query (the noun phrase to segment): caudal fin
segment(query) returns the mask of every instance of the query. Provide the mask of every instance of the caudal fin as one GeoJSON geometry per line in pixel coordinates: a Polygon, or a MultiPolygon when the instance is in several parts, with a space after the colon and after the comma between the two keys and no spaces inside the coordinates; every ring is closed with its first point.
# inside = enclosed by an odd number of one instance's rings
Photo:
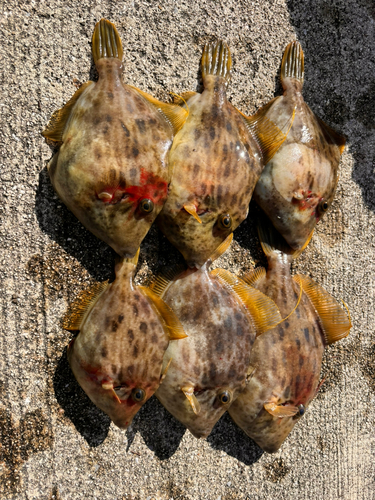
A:
{"type": "Polygon", "coordinates": [[[285,88],[285,79],[289,78],[297,80],[300,84],[302,90],[304,78],[304,54],[301,45],[297,40],[288,44],[284,52],[281,65],[281,72],[280,77],[283,88],[285,88]]]}
{"type": "Polygon", "coordinates": [[[229,47],[224,41],[220,40],[213,43],[207,43],[204,48],[201,63],[201,68],[203,80],[207,75],[219,76],[223,77],[228,83],[230,79],[232,63],[229,47]]]}
{"type": "Polygon", "coordinates": [[[92,53],[95,64],[100,58],[117,58],[122,62],[123,51],[120,37],[114,24],[105,19],[101,19],[96,25],[94,31],[92,39],[92,53]]]}

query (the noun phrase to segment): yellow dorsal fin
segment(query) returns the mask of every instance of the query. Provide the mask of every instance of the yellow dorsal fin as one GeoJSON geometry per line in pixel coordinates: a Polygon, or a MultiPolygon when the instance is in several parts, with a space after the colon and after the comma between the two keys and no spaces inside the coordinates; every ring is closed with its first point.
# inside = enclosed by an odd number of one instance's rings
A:
{"type": "Polygon", "coordinates": [[[246,307],[249,312],[255,326],[257,336],[272,328],[281,322],[282,320],[280,313],[274,301],[261,292],[249,286],[233,274],[226,270],[220,269],[214,269],[211,273],[211,275],[216,276],[219,280],[228,290],[233,292],[240,300],[242,304],[246,307]]]}
{"type": "Polygon", "coordinates": [[[80,330],[87,316],[103,292],[108,288],[109,284],[108,280],[100,283],[96,283],[86,290],[80,293],[78,296],[70,306],[68,311],[63,320],[62,325],[65,330],[80,330]]]}
{"type": "Polygon", "coordinates": [[[123,51],[120,37],[114,24],[105,19],[101,19],[96,25],[92,37],[92,53],[95,65],[100,58],[117,58],[122,62],[123,55],[123,51]]]}
{"type": "Polygon", "coordinates": [[[332,297],[329,293],[307,276],[297,275],[292,278],[298,283],[300,283],[304,291],[310,300],[319,317],[324,334],[326,344],[331,344],[342,339],[348,335],[349,331],[352,326],[350,316],[342,308],[338,301],[332,297]]]}
{"type": "Polygon", "coordinates": [[[182,107],[188,107],[187,101],[192,97],[193,97],[199,93],[192,91],[188,91],[183,93],[177,94],[172,93],[173,97],[173,103],[178,105],[182,107]]]}
{"type": "Polygon", "coordinates": [[[194,203],[187,203],[183,205],[183,207],[187,213],[188,212],[191,215],[201,224],[202,224],[202,220],[200,218],[197,213],[197,209],[194,203]]]}
{"type": "Polygon", "coordinates": [[[280,74],[280,79],[283,86],[284,87],[283,81],[287,78],[292,78],[298,81],[302,90],[304,75],[304,54],[301,46],[298,41],[293,41],[286,46],[282,60],[280,74]]]}
{"type": "Polygon", "coordinates": [[[230,80],[232,63],[230,51],[228,46],[223,40],[219,40],[212,43],[206,43],[205,48],[204,46],[201,62],[201,70],[203,80],[207,75],[219,76],[223,77],[227,82],[230,80]]]}
{"type": "Polygon", "coordinates": [[[231,233],[217,248],[210,257],[209,259],[212,263],[213,262],[223,255],[228,249],[232,242],[233,238],[233,233],[231,233]]]}
{"type": "Polygon", "coordinates": [[[250,286],[253,286],[259,281],[266,276],[266,271],[264,267],[259,267],[247,273],[241,277],[241,278],[244,282],[250,286]]]}
{"type": "Polygon", "coordinates": [[[150,300],[162,321],[165,330],[170,340],[182,339],[187,337],[182,325],[176,315],[170,307],[159,297],[152,291],[148,288],[143,286],[139,286],[136,288],[140,289],[143,294],[150,300]]]}
{"type": "Polygon", "coordinates": [[[297,414],[299,410],[297,406],[289,405],[285,406],[281,405],[277,405],[276,403],[265,403],[264,405],[264,409],[273,416],[281,418],[287,417],[291,417],[297,414]]]}
{"type": "Polygon", "coordinates": [[[189,114],[188,110],[187,110],[176,104],[170,104],[164,103],[160,101],[143,91],[133,86],[128,86],[130,87],[141,95],[144,99],[155,107],[166,119],[171,126],[175,135],[180,129],[181,129],[185,122],[189,114]]]}
{"type": "Polygon", "coordinates": [[[170,284],[174,279],[177,276],[183,272],[186,268],[183,264],[179,264],[163,269],[162,272],[155,277],[153,279],[149,286],[150,290],[159,297],[163,297],[163,296],[170,284]]]}
{"type": "Polygon", "coordinates": [[[324,121],[317,117],[316,117],[325,137],[327,141],[327,142],[336,144],[339,148],[340,152],[340,154],[342,154],[345,148],[346,141],[345,137],[341,135],[332,128],[325,123],[324,121]]]}
{"type": "Polygon", "coordinates": [[[79,98],[89,86],[95,82],[89,81],[84,84],[78,89],[70,100],[66,103],[64,107],[54,112],[46,129],[42,133],[43,136],[50,141],[57,143],[61,143],[66,124],[71,114],[73,108],[79,98]]]}
{"type": "Polygon", "coordinates": [[[194,394],[193,387],[191,386],[181,387],[182,392],[184,393],[190,404],[195,414],[198,415],[200,411],[200,405],[195,395],[194,394]]]}
{"type": "Polygon", "coordinates": [[[266,165],[272,158],[285,140],[294,121],[295,113],[295,108],[290,117],[284,125],[282,130],[277,127],[272,121],[267,118],[266,114],[270,104],[269,102],[268,105],[260,109],[257,113],[250,117],[248,117],[239,111],[245,121],[248,129],[252,136],[256,141],[262,154],[264,164],[266,165]]]}

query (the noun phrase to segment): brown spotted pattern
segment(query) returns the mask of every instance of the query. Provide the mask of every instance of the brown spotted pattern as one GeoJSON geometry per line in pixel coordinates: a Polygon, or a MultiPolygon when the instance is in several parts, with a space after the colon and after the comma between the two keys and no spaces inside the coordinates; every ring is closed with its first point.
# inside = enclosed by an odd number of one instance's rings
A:
{"type": "Polygon", "coordinates": [[[284,78],[282,82],[284,89],[284,95],[275,99],[267,112],[266,116],[283,130],[295,108],[295,116],[293,124],[285,141],[278,151],[265,167],[254,191],[254,199],[267,214],[276,228],[292,248],[297,249],[302,248],[317,223],[332,203],[338,179],[338,169],[340,157],[340,149],[335,139],[336,134],[327,127],[317,118],[304,101],[302,94],[302,85],[298,80],[291,78],[284,78]]]}
{"type": "Polygon", "coordinates": [[[196,94],[188,100],[189,115],[182,129],[176,134],[169,157],[169,161],[173,174],[167,201],[158,219],[159,226],[170,241],[179,249],[190,267],[201,266],[221,243],[246,217],[253,190],[263,168],[256,144],[248,132],[238,111],[226,100],[226,82],[224,77],[209,75],[204,78],[204,90],[202,94],[196,94]],[[185,204],[193,204],[202,222],[201,224],[183,208],[185,204]],[[231,216],[231,225],[227,228],[221,224],[221,217],[226,215],[231,216]]]}
{"type": "Polygon", "coordinates": [[[99,73],[99,80],[85,89],[74,106],[65,128],[60,149],[50,162],[48,168],[53,185],[61,199],[85,226],[98,237],[108,243],[120,256],[129,257],[134,255],[165,202],[169,179],[167,155],[172,142],[172,128],[162,114],[133,88],[121,82],[122,64],[118,58],[100,58],[96,65],[99,73]],[[143,199],[151,199],[155,208],[149,213],[143,213],[140,204],[143,199]]]}
{"type": "Polygon", "coordinates": [[[142,405],[156,390],[160,381],[164,353],[167,348],[169,339],[158,314],[148,298],[144,296],[141,290],[133,285],[132,278],[135,265],[124,261],[116,267],[116,279],[100,296],[81,326],[80,333],[68,350],[68,357],[72,370],[79,383],[91,400],[108,415],[118,427],[126,428],[142,405]],[[140,396],[144,390],[144,397],[140,403],[136,401],[136,390],[140,396]]]}
{"type": "Polygon", "coordinates": [[[172,359],[165,378],[155,394],[171,414],[179,420],[197,437],[206,437],[211,431],[214,425],[245,386],[246,374],[250,357],[250,353],[255,337],[255,330],[247,314],[235,297],[222,287],[217,278],[209,274],[206,264],[199,270],[187,270],[172,281],[162,298],[170,306],[179,318],[188,337],[178,341],[171,341],[164,357],[164,366],[172,359]],[[191,387],[200,406],[199,414],[195,414],[182,388],[191,387]],[[230,398],[225,405],[220,399],[225,392],[230,398]]]}
{"type": "MultiPolygon", "coordinates": [[[[300,303],[295,311],[281,324],[258,337],[255,342],[250,356],[250,367],[254,370],[245,391],[237,398],[229,409],[232,419],[264,450],[270,453],[277,451],[294,426],[300,415],[280,418],[273,416],[264,409],[264,403],[274,403],[278,405],[290,405],[297,406],[301,404],[306,407],[315,396],[319,382],[321,364],[324,347],[323,335],[317,316],[306,295],[303,293],[300,303]]],[[[299,288],[290,275],[290,257],[280,252],[274,252],[269,259],[269,267],[266,276],[253,285],[274,300],[280,310],[282,317],[286,317],[295,306],[299,296],[299,288]]]]}

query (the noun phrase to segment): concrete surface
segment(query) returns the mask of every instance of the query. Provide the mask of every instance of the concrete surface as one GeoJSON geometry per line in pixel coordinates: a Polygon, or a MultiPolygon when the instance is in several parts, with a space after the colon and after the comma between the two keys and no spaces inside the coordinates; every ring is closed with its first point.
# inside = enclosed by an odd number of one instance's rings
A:
{"type": "MultiPolygon", "coordinates": [[[[374,257],[375,43],[375,5],[373,0],[258,0],[142,1],[2,0],[0,21],[1,89],[1,183],[0,187],[1,235],[0,437],[0,498],[22,500],[222,499],[300,499],[349,500],[375,498],[374,453],[375,354],[374,335],[375,261],[374,257]],[[314,111],[330,125],[346,134],[348,143],[342,158],[340,182],[333,207],[320,224],[309,247],[293,268],[310,275],[336,297],[344,299],[350,308],[354,326],[348,338],[326,350],[323,373],[327,378],[321,392],[277,454],[267,456],[224,415],[207,440],[196,440],[153,399],[142,408],[128,432],[117,429],[88,399],[71,376],[64,350],[71,336],[60,327],[61,318],[72,299],[92,282],[112,278],[114,255],[107,246],[88,233],[55,196],[44,167],[52,153],[40,134],[53,112],[69,99],[78,84],[95,76],[90,53],[90,42],[94,24],[103,16],[116,23],[124,44],[125,80],[163,99],[169,91],[200,90],[199,63],[203,42],[220,36],[230,44],[234,65],[229,94],[232,102],[246,113],[253,112],[280,90],[277,76],[284,47],[297,36],[305,52],[305,99],[314,111]]],[[[217,264],[235,271],[247,270],[262,257],[252,223],[256,214],[253,207],[246,222],[237,230],[231,252],[217,264]]],[[[180,257],[154,227],[142,246],[138,280],[144,282],[162,264],[180,257]]]]}

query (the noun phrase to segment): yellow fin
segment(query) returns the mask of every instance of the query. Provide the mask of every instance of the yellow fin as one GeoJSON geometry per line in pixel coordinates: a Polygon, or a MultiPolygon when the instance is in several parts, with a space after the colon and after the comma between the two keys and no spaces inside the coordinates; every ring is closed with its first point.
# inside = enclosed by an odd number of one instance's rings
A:
{"type": "Polygon", "coordinates": [[[286,406],[280,405],[278,405],[274,403],[265,403],[264,405],[264,409],[273,416],[281,418],[286,417],[291,417],[297,414],[299,410],[298,407],[291,405],[286,406]]]}
{"type": "Polygon", "coordinates": [[[230,80],[232,63],[230,51],[228,46],[223,40],[219,40],[213,43],[207,43],[204,48],[201,61],[201,69],[203,80],[207,75],[222,76],[227,82],[230,80]]]}
{"type": "Polygon", "coordinates": [[[226,270],[220,269],[214,269],[211,273],[212,275],[217,277],[222,284],[236,295],[247,309],[255,326],[257,336],[272,328],[281,322],[282,320],[279,310],[273,300],[271,299],[261,292],[249,286],[233,274],[226,270]]]}
{"type": "Polygon", "coordinates": [[[89,81],[84,84],[78,89],[70,100],[66,103],[64,107],[54,112],[46,129],[41,133],[47,140],[58,143],[61,143],[66,124],[69,119],[72,110],[74,106],[79,98],[88,87],[95,82],[89,81]]]}
{"type": "Polygon", "coordinates": [[[154,306],[159,316],[163,323],[166,332],[171,340],[182,339],[187,337],[182,325],[176,315],[170,307],[159,297],[152,291],[148,288],[143,286],[136,287],[148,298],[154,306]]]}
{"type": "Polygon", "coordinates": [[[128,86],[137,92],[147,101],[151,104],[161,113],[171,126],[174,134],[175,134],[181,129],[185,122],[189,114],[188,110],[187,110],[176,104],[170,104],[164,103],[160,101],[143,91],[133,86],[128,86]]]}
{"type": "Polygon", "coordinates": [[[123,55],[123,51],[120,37],[114,24],[105,19],[101,19],[96,25],[92,37],[92,53],[95,65],[100,58],[117,58],[122,62],[123,55]]]}
{"type": "Polygon", "coordinates": [[[190,404],[195,414],[198,415],[200,411],[200,405],[195,395],[194,394],[193,387],[191,386],[181,387],[182,392],[184,393],[190,404]]]}
{"type": "Polygon", "coordinates": [[[192,91],[188,91],[183,93],[177,94],[172,93],[173,97],[173,103],[178,105],[182,107],[188,106],[187,101],[192,97],[193,97],[199,93],[192,91]]]}
{"type": "Polygon", "coordinates": [[[189,203],[189,204],[182,205],[186,212],[187,212],[191,215],[192,215],[201,225],[202,221],[199,216],[198,216],[196,207],[193,203],[189,203]]]}
{"type": "MultiPolygon", "coordinates": [[[[262,248],[266,256],[269,257],[272,253],[277,252],[281,252],[290,256],[294,259],[303,251],[301,250],[295,250],[291,248],[282,236],[278,233],[267,217],[263,215],[260,219],[260,221],[257,226],[258,232],[259,237],[262,248]]],[[[308,239],[303,248],[305,248],[309,242],[312,236],[312,232],[308,239]]]]}
{"type": "Polygon", "coordinates": [[[266,272],[265,268],[261,267],[259,267],[254,270],[247,273],[240,278],[244,281],[244,282],[250,286],[252,286],[260,280],[266,276],[266,272]]]}
{"type": "Polygon", "coordinates": [[[324,121],[317,117],[316,117],[321,128],[323,132],[324,136],[327,141],[327,142],[332,143],[338,146],[340,151],[340,154],[342,154],[345,148],[346,140],[346,138],[338,133],[332,128],[327,125],[324,121]]]}
{"type": "Polygon", "coordinates": [[[301,46],[298,41],[293,41],[287,45],[282,59],[280,75],[282,85],[285,78],[292,78],[296,80],[300,83],[301,89],[303,85],[304,75],[304,54],[301,46]]]}
{"type": "Polygon", "coordinates": [[[349,331],[352,326],[350,316],[346,311],[344,311],[338,301],[332,297],[329,293],[307,276],[297,275],[292,278],[298,283],[301,283],[303,290],[310,300],[319,317],[324,334],[326,344],[331,344],[342,339],[348,335],[349,331]]]}
{"type": "Polygon", "coordinates": [[[166,366],[161,375],[160,380],[160,384],[162,383],[165,378],[167,374],[167,372],[169,368],[173,358],[170,358],[166,366]]]}
{"type": "Polygon", "coordinates": [[[269,102],[268,105],[260,109],[257,113],[250,117],[248,117],[239,111],[242,116],[249,131],[257,143],[262,155],[265,166],[272,158],[285,140],[294,121],[295,115],[295,108],[291,115],[283,127],[284,132],[280,129],[270,120],[266,116],[267,111],[270,104],[269,102]]]}
{"type": "Polygon", "coordinates": [[[79,330],[83,324],[85,319],[103,292],[108,288],[109,284],[108,280],[104,282],[94,284],[89,289],[82,291],[70,306],[68,312],[65,316],[62,323],[63,328],[67,330],[79,330]]]}
{"type": "Polygon", "coordinates": [[[231,233],[217,248],[210,257],[209,259],[211,263],[218,259],[222,255],[227,251],[232,242],[233,238],[233,233],[231,233]]]}
{"type": "Polygon", "coordinates": [[[150,290],[159,297],[163,296],[170,284],[174,279],[177,276],[183,272],[186,268],[183,264],[179,264],[163,269],[162,272],[155,277],[153,279],[149,286],[150,290]]]}

